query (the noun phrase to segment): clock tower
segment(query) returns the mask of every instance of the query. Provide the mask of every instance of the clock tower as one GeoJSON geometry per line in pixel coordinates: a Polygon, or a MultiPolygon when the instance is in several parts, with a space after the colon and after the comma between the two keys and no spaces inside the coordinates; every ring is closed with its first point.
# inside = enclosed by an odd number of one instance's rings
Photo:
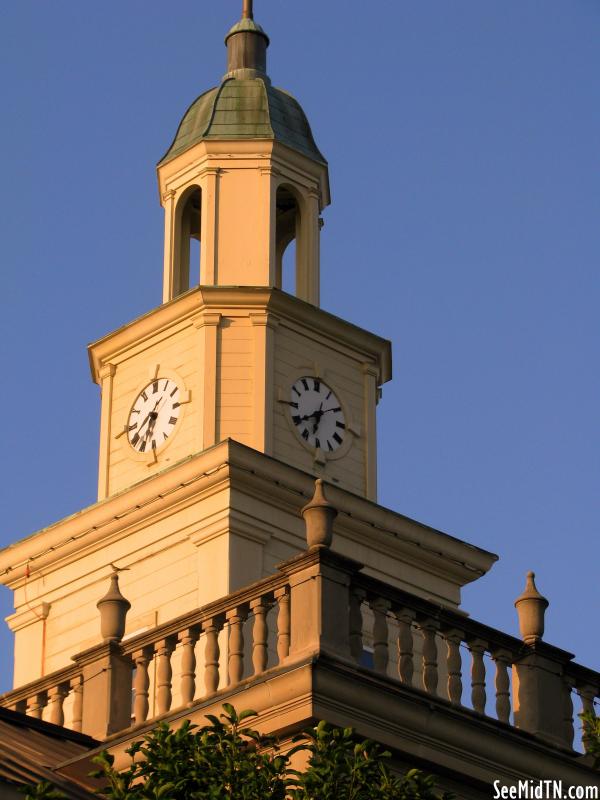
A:
{"type": "Polygon", "coordinates": [[[102,401],[98,498],[102,500],[222,441],[233,439],[371,500],[376,500],[376,408],[381,386],[392,376],[390,343],[319,308],[321,214],[330,201],[327,161],[318,149],[302,107],[290,94],[273,86],[267,72],[268,36],[253,19],[251,4],[245,5],[242,19],[227,33],[228,69],[219,86],[200,95],[185,112],[172,143],[157,167],[160,198],[165,212],[163,305],[90,346],[93,379],[102,386],[102,401]],[[282,291],[284,253],[293,241],[295,245],[295,294],[282,291]]]}
{"type": "Polygon", "coordinates": [[[257,712],[259,731],[276,736],[285,752],[296,734],[321,719],[379,743],[391,753],[393,770],[420,767],[436,773],[444,790],[472,800],[490,797],[491,787],[556,783],[573,788],[593,784],[591,739],[583,728],[584,756],[578,752],[573,721],[579,707],[593,715],[600,674],[573,661],[573,655],[543,641],[546,601],[529,572],[526,589],[516,601],[521,640],[476,621],[460,606],[462,587],[487,573],[497,556],[377,504],[376,411],[382,385],[391,378],[391,343],[319,308],[321,215],[330,202],[328,169],[302,109],[294,97],[272,85],[267,70],[268,35],[253,19],[252,0],[244,0],[242,19],[227,33],[228,68],[219,86],[199,96],[185,113],[157,170],[165,223],[162,305],[88,346],[92,376],[101,389],[98,500],[94,504],[0,551],[0,581],[13,590],[15,611],[7,620],[15,636],[15,688],[0,697],[0,731],[6,731],[0,788],[35,777],[56,777],[81,798],[95,754],[106,748],[117,770],[131,766],[131,747],[160,721],[176,728],[186,719],[200,725],[227,702],[257,712]],[[294,270],[295,291],[283,291],[290,283],[284,269],[294,270]],[[295,265],[283,256],[294,241],[295,265]]]}
{"type": "Polygon", "coordinates": [[[219,85],[200,95],[185,112],[172,142],[157,166],[159,197],[165,212],[163,304],[88,346],[92,378],[101,388],[98,502],[0,552],[0,579],[14,591],[15,612],[7,621],[15,635],[15,686],[21,686],[70,664],[72,656],[98,643],[96,603],[114,566],[122,570],[121,587],[131,604],[126,634],[129,638],[210,604],[276,572],[278,565],[305,550],[307,541],[300,511],[313,495],[316,477],[327,484],[327,497],[338,509],[332,547],[339,554],[361,562],[371,576],[445,606],[458,608],[462,586],[488,571],[494,556],[377,505],[376,412],[382,385],[391,378],[391,343],[321,309],[319,292],[321,216],[330,201],[328,168],[300,104],[288,93],[272,85],[267,69],[268,34],[253,20],[252,3],[245,1],[242,19],[227,33],[227,71],[219,85]],[[285,267],[295,271],[295,292],[283,291],[285,267]],[[283,256],[294,241],[295,265],[283,256]]]}

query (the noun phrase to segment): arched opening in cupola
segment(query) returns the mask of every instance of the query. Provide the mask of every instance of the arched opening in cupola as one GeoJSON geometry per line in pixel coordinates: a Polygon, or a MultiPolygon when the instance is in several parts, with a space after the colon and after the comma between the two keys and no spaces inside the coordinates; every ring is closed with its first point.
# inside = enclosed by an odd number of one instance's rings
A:
{"type": "Polygon", "coordinates": [[[298,278],[300,263],[302,215],[299,201],[294,190],[286,185],[282,185],[277,189],[276,202],[276,286],[291,294],[297,294],[298,278]]]}
{"type": "Polygon", "coordinates": [[[200,268],[202,221],[202,192],[199,187],[193,186],[184,193],[178,203],[176,215],[175,258],[173,280],[173,297],[177,297],[186,291],[192,286],[197,285],[201,282],[200,268]]]}

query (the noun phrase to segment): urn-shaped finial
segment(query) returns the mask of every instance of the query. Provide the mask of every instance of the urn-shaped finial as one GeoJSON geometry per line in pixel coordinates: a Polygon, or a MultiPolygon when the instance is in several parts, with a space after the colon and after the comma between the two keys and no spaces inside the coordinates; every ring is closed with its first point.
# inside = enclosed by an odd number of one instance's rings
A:
{"type": "Polygon", "coordinates": [[[101,622],[101,635],[104,642],[120,642],[124,636],[126,617],[128,612],[131,607],[131,603],[120,593],[118,576],[119,570],[115,569],[111,576],[110,588],[104,597],[98,601],[97,606],[100,612],[101,622]]]}
{"type": "Polygon", "coordinates": [[[302,508],[301,513],[305,521],[308,549],[327,548],[331,546],[333,534],[333,524],[338,512],[328,501],[325,495],[322,479],[316,479],[315,484],[315,489],[313,497],[309,503],[302,508]]]}
{"type": "Polygon", "coordinates": [[[532,644],[542,639],[544,632],[544,617],[549,601],[539,593],[535,584],[535,573],[531,571],[527,573],[526,586],[524,591],[515,602],[519,620],[520,633],[525,643],[532,644]]]}

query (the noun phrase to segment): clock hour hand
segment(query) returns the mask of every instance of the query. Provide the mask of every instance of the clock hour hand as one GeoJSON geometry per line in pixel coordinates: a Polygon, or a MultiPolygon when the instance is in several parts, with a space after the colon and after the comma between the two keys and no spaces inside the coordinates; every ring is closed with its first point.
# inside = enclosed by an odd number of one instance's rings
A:
{"type": "Polygon", "coordinates": [[[313,435],[315,435],[319,426],[321,418],[324,413],[322,409],[323,404],[322,401],[319,408],[312,416],[316,419],[313,428],[313,435]]]}
{"type": "Polygon", "coordinates": [[[155,410],[157,406],[159,401],[155,405],[153,410],[149,412],[137,430],[137,434],[141,437],[141,433],[142,429],[151,418],[155,420],[157,415],[155,410]]]}

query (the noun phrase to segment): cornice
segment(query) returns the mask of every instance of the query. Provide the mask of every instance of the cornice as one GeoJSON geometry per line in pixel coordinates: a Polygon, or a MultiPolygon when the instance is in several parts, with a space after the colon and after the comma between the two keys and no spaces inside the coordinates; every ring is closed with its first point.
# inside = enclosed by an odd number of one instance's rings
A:
{"type": "MultiPolygon", "coordinates": [[[[53,569],[81,556],[83,549],[99,549],[116,536],[132,532],[224,489],[241,493],[288,510],[292,515],[311,497],[314,489],[314,476],[230,439],[210,449],[195,455],[125,490],[0,551],[0,582],[16,590],[22,584],[28,571],[31,581],[43,570],[53,569]]],[[[490,569],[498,556],[414,521],[384,507],[332,485],[328,485],[328,498],[339,511],[335,531],[337,536],[356,541],[383,554],[387,554],[410,566],[443,578],[456,586],[462,586],[478,578],[490,569]]],[[[269,536],[284,537],[273,526],[239,512],[243,505],[232,499],[231,531],[257,541],[269,536]]],[[[213,536],[223,531],[224,520],[215,520],[213,536]]],[[[285,532],[288,543],[298,535],[292,529],[285,532]]]]}
{"type": "Polygon", "coordinates": [[[181,296],[158,307],[89,345],[88,352],[93,381],[99,384],[103,367],[109,363],[113,364],[132,347],[139,347],[152,338],[177,325],[196,324],[198,319],[214,324],[218,314],[225,316],[236,311],[245,311],[257,319],[266,314],[271,326],[285,320],[300,327],[304,331],[318,331],[319,339],[328,338],[335,344],[344,346],[361,355],[366,362],[374,362],[377,366],[380,384],[392,379],[391,343],[387,340],[361,328],[313,305],[272,287],[245,287],[199,286],[181,296]]]}
{"type": "Polygon", "coordinates": [[[0,582],[16,589],[28,573],[32,581],[38,573],[70,558],[77,558],[84,547],[101,547],[107,539],[133,526],[143,525],[158,515],[169,513],[178,505],[212,489],[227,480],[228,461],[230,442],[226,441],[202,453],[191,457],[121,492],[82,510],[0,551],[0,582]]]}
{"type": "Polygon", "coordinates": [[[157,165],[157,175],[160,200],[165,201],[165,196],[175,185],[195,177],[199,177],[211,169],[225,169],[236,161],[241,163],[255,161],[258,168],[280,170],[295,173],[300,180],[308,179],[318,182],[320,189],[320,206],[322,210],[331,203],[328,166],[310,158],[280,142],[268,139],[244,140],[226,140],[208,139],[202,141],[165,163],[157,165]],[[262,165],[261,162],[270,162],[262,165]]]}
{"type": "Polygon", "coordinates": [[[5,621],[12,632],[15,633],[21,629],[45,620],[49,615],[51,604],[45,602],[37,603],[34,601],[29,604],[25,610],[19,611],[5,618],[5,621]]]}

